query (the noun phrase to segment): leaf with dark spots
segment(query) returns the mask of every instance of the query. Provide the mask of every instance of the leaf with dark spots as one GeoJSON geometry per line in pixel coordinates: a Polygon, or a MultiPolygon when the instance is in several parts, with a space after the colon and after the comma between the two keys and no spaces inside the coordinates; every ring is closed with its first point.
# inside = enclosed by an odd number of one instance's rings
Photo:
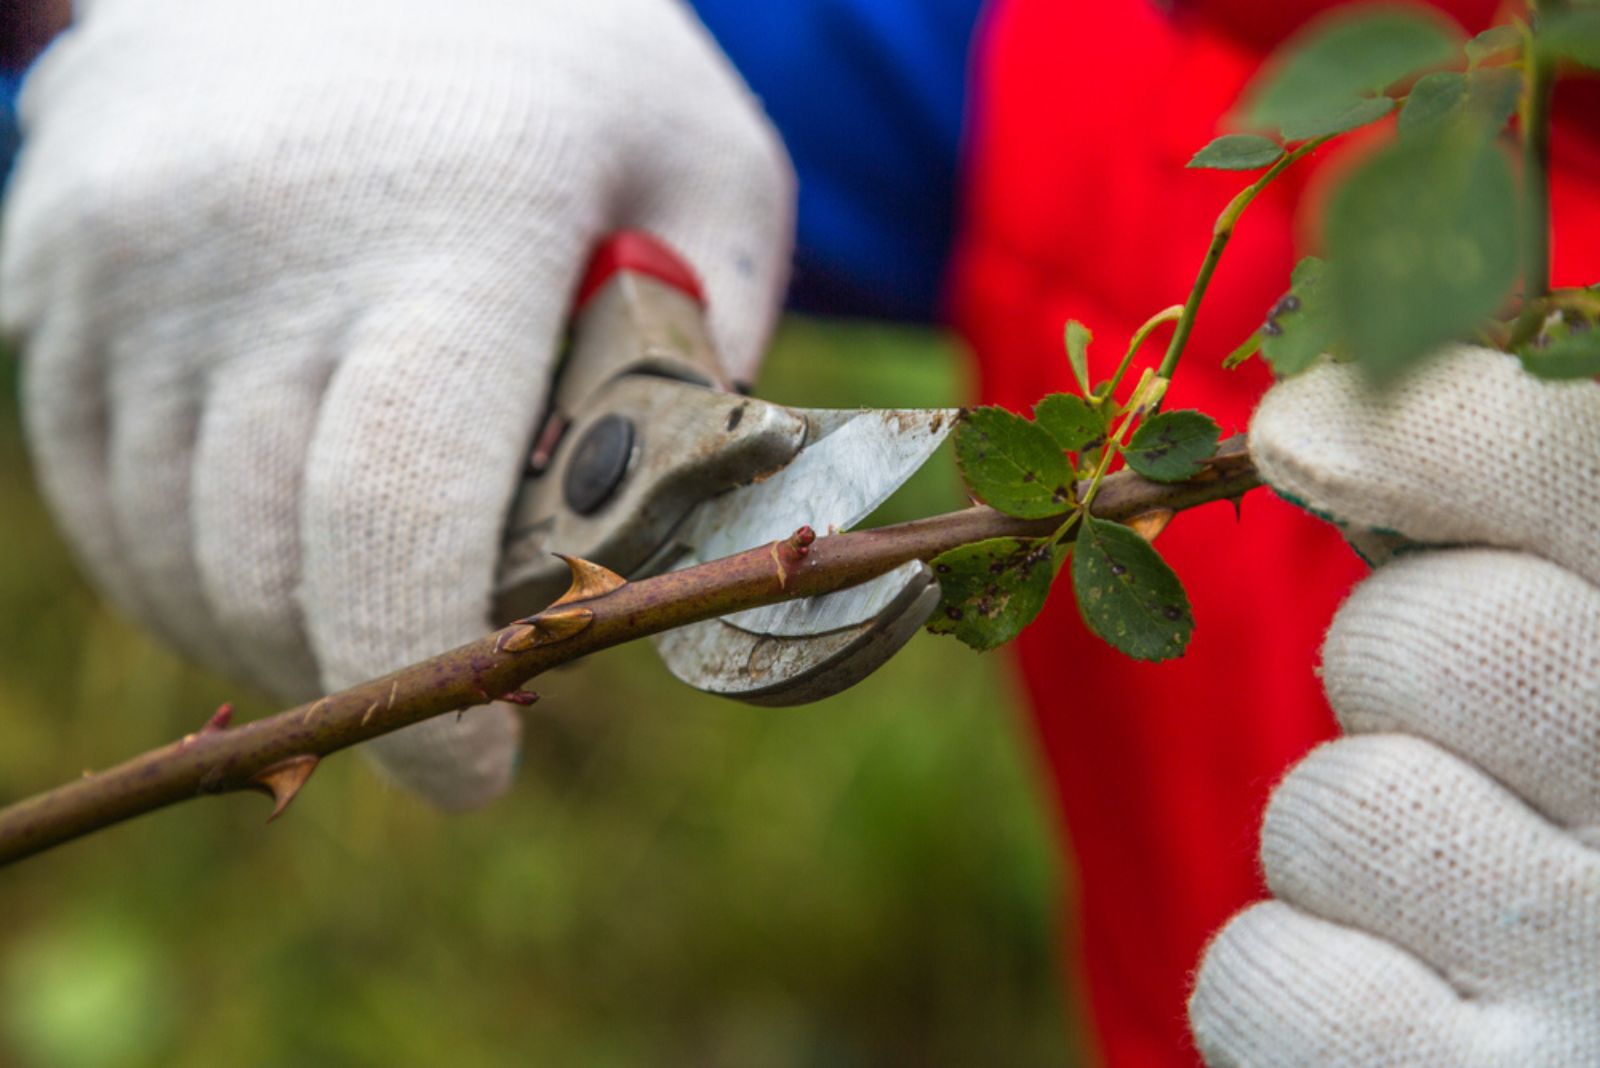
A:
{"type": "Polygon", "coordinates": [[[1004,513],[1022,518],[1043,518],[1068,511],[1073,472],[1058,444],[1045,429],[1020,416],[1000,408],[986,407],[969,410],[955,432],[956,458],[969,491],[975,498],[1004,513]]]}
{"type": "Polygon", "coordinates": [[[1276,373],[1285,376],[1296,374],[1310,366],[1321,355],[1336,348],[1337,336],[1334,321],[1328,311],[1329,301],[1323,282],[1324,264],[1321,259],[1307,256],[1297,264],[1292,274],[1290,291],[1269,310],[1265,324],[1261,330],[1261,353],[1276,373]]]}
{"type": "Polygon", "coordinates": [[[1446,342],[1466,336],[1497,311],[1516,279],[1518,268],[1518,199],[1512,168],[1497,142],[1468,124],[1447,123],[1436,135],[1401,138],[1367,157],[1332,195],[1326,217],[1327,270],[1325,279],[1330,317],[1339,327],[1342,347],[1377,381],[1391,381],[1446,342]]]}
{"type": "Polygon", "coordinates": [[[985,651],[1012,639],[1035,617],[1043,605],[1067,551],[1063,546],[1051,546],[1046,539],[998,538],[966,545],[937,556],[932,565],[941,588],[941,600],[928,625],[930,632],[953,635],[976,650],[985,651]]]}
{"type": "Polygon", "coordinates": [[[1085,516],[1073,550],[1072,580],[1080,613],[1091,631],[1124,653],[1139,660],[1160,661],[1183,654],[1194,628],[1189,602],[1178,578],[1152,546],[1136,532],[1117,523],[1085,516]]]}
{"type": "Polygon", "coordinates": [[[1220,434],[1216,421],[1198,411],[1181,410],[1160,413],[1143,421],[1133,435],[1124,452],[1128,465],[1144,477],[1157,481],[1179,481],[1197,474],[1216,449],[1220,434]]]}
{"type": "Polygon", "coordinates": [[[1044,397],[1034,408],[1035,423],[1046,430],[1064,451],[1082,453],[1103,443],[1108,427],[1107,413],[1101,408],[1092,406],[1080,396],[1062,393],[1054,393],[1044,397]]]}

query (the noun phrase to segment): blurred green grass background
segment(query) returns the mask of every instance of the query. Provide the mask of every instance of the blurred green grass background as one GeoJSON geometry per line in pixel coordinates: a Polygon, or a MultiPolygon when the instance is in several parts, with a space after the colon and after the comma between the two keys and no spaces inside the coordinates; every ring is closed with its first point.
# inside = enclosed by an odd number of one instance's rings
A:
{"type": "MultiPolygon", "coordinates": [[[[444,818],[382,784],[358,758],[329,759],[283,819],[265,828],[266,800],[247,794],[183,805],[62,848],[0,874],[0,1064],[27,1067],[126,1065],[704,1065],[708,1066],[1051,1065],[1081,1063],[1057,966],[1059,874],[1024,715],[1002,661],[923,634],[876,676],[835,699],[798,709],[760,710],[710,698],[675,683],[642,643],[539,680],[543,701],[527,713],[526,758],[513,795],[477,814],[444,818]]],[[[271,702],[185,666],[96,603],[55,534],[31,486],[17,422],[14,362],[3,359],[6,398],[0,411],[0,801],[12,800],[192,731],[221,700],[234,700],[246,720],[275,710],[271,702]]],[[[763,376],[762,396],[798,405],[953,405],[968,394],[963,357],[946,337],[921,329],[790,320],[763,376]]],[[[887,506],[882,519],[907,518],[962,505],[953,463],[940,456],[887,506]]]]}

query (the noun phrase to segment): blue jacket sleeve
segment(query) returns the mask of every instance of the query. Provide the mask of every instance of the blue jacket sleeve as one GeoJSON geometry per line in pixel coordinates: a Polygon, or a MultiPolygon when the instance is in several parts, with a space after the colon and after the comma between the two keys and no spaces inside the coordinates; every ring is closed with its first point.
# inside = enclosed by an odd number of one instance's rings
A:
{"type": "Polygon", "coordinates": [[[22,80],[21,72],[0,70],[0,193],[4,190],[5,179],[9,175],[11,163],[17,149],[19,141],[16,111],[16,100],[22,80]]]}
{"type": "Polygon", "coordinates": [[[958,165],[971,42],[982,0],[786,0],[772,4],[743,0],[694,0],[697,12],[767,108],[794,160],[799,180],[798,242],[791,305],[802,310],[919,319],[934,317],[954,231],[958,165]]]}

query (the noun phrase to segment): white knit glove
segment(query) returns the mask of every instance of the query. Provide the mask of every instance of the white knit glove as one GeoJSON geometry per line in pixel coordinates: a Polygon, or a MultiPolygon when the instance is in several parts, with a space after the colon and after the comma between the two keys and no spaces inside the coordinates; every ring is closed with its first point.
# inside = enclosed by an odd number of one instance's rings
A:
{"type": "Polygon", "coordinates": [[[1514,358],[1483,350],[1459,350],[1383,398],[1370,395],[1353,367],[1328,365],[1274,387],[1255,414],[1249,444],[1265,477],[1281,494],[1343,524],[1359,544],[1368,530],[1439,548],[1398,555],[1361,584],[1337,614],[1322,651],[1325,689],[1348,737],[1323,745],[1292,770],[1273,795],[1262,830],[1261,858],[1274,900],[1248,908],[1226,926],[1205,955],[1189,1011],[1197,1045],[1211,1065],[1577,1066],[1600,1062],[1600,384],[1543,384],[1523,374],[1514,358]]]}
{"type": "MultiPolygon", "coordinates": [[[[678,248],[701,275],[730,375],[748,380],[764,345],[785,281],[792,230],[792,177],[784,151],[747,89],[693,16],[675,0],[100,0],[43,58],[23,92],[24,145],[4,215],[3,325],[24,349],[26,422],[44,492],[94,580],[116,604],[196,659],[295,699],[356,683],[484,633],[504,521],[547,390],[547,376],[581,268],[600,235],[625,225],[650,229],[678,248]]],[[[514,765],[519,719],[499,704],[417,725],[369,747],[396,780],[449,808],[476,805],[506,788],[514,765]]]]}

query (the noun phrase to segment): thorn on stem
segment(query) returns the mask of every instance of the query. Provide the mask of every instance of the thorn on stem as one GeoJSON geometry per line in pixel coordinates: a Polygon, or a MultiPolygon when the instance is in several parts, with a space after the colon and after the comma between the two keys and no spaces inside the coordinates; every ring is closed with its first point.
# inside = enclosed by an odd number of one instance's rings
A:
{"type": "Polygon", "coordinates": [[[494,649],[495,653],[523,651],[533,646],[537,639],[537,630],[531,626],[523,625],[508,628],[502,631],[496,641],[494,649]]]}
{"type": "Polygon", "coordinates": [[[1154,541],[1166,528],[1175,515],[1172,509],[1156,509],[1136,516],[1128,520],[1126,524],[1148,543],[1154,541]]]}
{"type": "Polygon", "coordinates": [[[567,639],[583,631],[593,621],[594,613],[589,609],[576,606],[570,606],[557,609],[548,609],[540,613],[531,620],[537,632],[537,644],[549,644],[567,639]]]}
{"type": "Polygon", "coordinates": [[[551,608],[604,595],[627,584],[627,580],[599,564],[577,557],[556,553],[555,555],[568,565],[572,577],[570,585],[566,592],[549,606],[551,608]]]}
{"type": "Polygon", "coordinates": [[[511,704],[525,707],[530,706],[539,700],[539,694],[534,692],[519,688],[500,695],[499,700],[511,704]]]}
{"type": "Polygon", "coordinates": [[[273,799],[274,807],[266,822],[270,822],[279,816],[298,793],[319,763],[320,758],[311,754],[303,754],[287,758],[258,772],[250,781],[250,788],[266,794],[273,799]]]}
{"type": "Polygon", "coordinates": [[[553,607],[519,622],[524,625],[508,629],[496,640],[496,652],[521,652],[539,645],[547,645],[567,639],[583,631],[593,620],[593,611],[575,604],[557,608],[553,607]]]}

